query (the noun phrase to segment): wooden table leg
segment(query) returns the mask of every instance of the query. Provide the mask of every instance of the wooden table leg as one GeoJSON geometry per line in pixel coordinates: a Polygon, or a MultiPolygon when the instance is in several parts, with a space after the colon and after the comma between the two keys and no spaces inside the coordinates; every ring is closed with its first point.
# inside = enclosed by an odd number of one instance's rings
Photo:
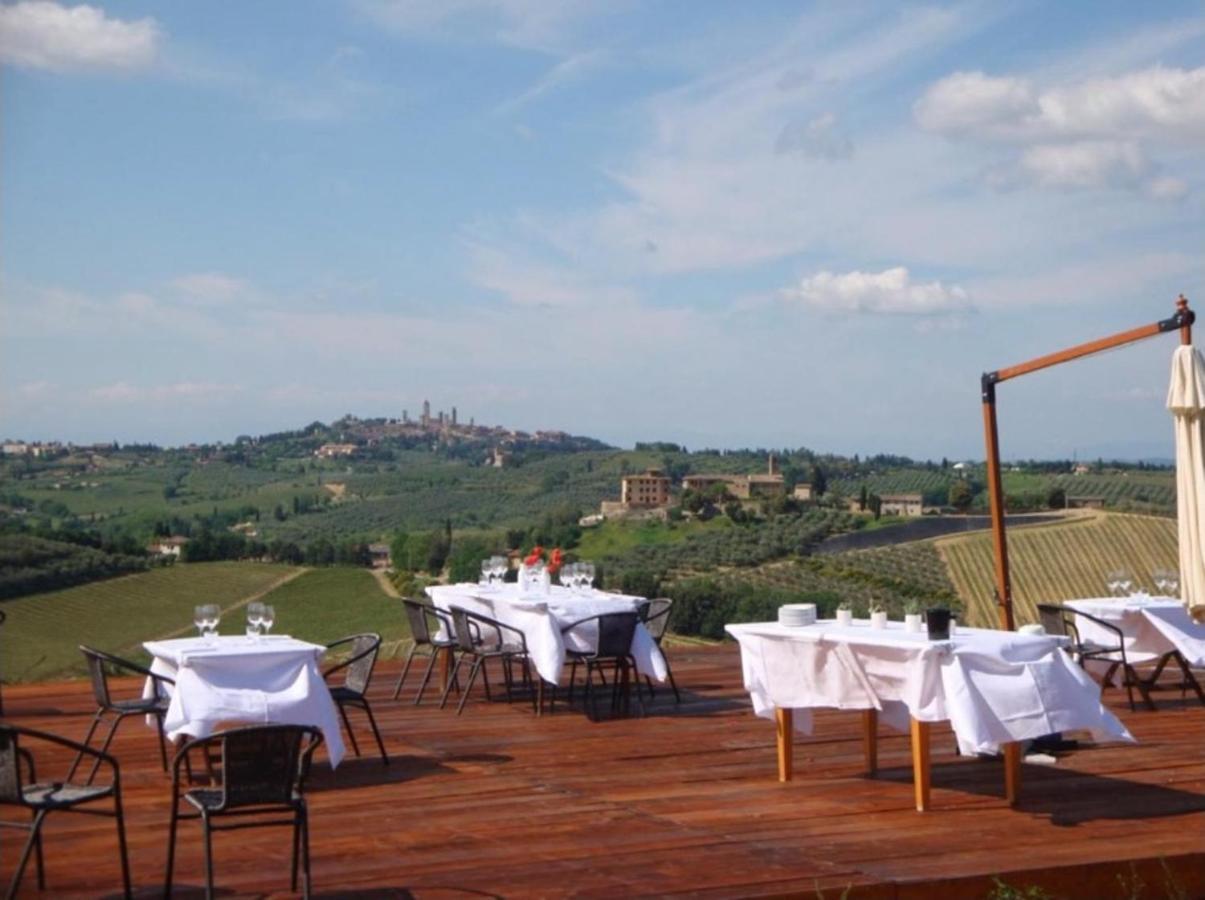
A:
{"type": "Polygon", "coordinates": [[[863,722],[863,741],[866,766],[868,775],[873,776],[877,774],[878,724],[878,711],[874,709],[863,710],[862,718],[863,722]]]}
{"type": "Polygon", "coordinates": [[[930,723],[919,721],[914,718],[911,721],[911,744],[914,773],[914,790],[917,810],[922,812],[930,809],[930,723]]]}
{"type": "Polygon", "coordinates": [[[786,782],[791,780],[793,775],[793,709],[776,708],[776,726],[778,761],[778,773],[780,782],[786,782]]]}
{"type": "Polygon", "coordinates": [[[1013,807],[1018,803],[1021,779],[1022,744],[1018,742],[1010,742],[1003,745],[1005,769],[1005,793],[1008,804],[1013,807]]]}
{"type": "Polygon", "coordinates": [[[440,672],[441,691],[446,691],[451,680],[454,662],[453,658],[454,654],[452,650],[448,649],[443,654],[443,660],[440,672]]]}

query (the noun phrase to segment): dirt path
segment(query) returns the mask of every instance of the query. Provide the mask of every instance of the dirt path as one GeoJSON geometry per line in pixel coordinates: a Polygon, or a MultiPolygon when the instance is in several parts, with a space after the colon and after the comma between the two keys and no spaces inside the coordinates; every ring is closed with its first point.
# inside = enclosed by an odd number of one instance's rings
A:
{"type": "Polygon", "coordinates": [[[386,574],[386,570],[382,569],[373,569],[372,573],[378,582],[383,592],[388,596],[395,599],[400,599],[402,595],[398,591],[386,574]]]}

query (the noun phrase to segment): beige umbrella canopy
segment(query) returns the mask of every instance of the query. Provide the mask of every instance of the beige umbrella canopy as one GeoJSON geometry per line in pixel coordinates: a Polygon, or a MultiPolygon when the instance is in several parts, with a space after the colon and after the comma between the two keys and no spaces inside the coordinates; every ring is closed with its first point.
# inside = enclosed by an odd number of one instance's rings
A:
{"type": "Polygon", "coordinates": [[[1205,617],[1205,357],[1190,345],[1177,347],[1173,357],[1172,374],[1166,406],[1173,414],[1176,446],[1176,465],[1181,597],[1197,619],[1205,617]]]}

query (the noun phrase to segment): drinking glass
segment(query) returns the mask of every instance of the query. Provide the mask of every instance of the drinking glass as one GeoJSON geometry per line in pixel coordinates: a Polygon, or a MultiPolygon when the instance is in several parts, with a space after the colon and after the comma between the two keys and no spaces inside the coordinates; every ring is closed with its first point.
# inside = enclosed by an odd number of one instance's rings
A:
{"type": "Polygon", "coordinates": [[[582,585],[583,589],[590,589],[593,585],[595,574],[595,567],[593,563],[585,562],[581,564],[582,578],[582,585]]]}
{"type": "Polygon", "coordinates": [[[273,626],[275,621],[274,606],[265,604],[262,609],[261,616],[261,623],[264,633],[267,634],[273,626]]]}
{"type": "Polygon", "coordinates": [[[246,608],[246,619],[247,623],[246,632],[247,636],[255,640],[259,636],[263,613],[263,604],[258,602],[252,602],[246,608]]]}
{"type": "Polygon", "coordinates": [[[1110,592],[1113,596],[1120,597],[1125,595],[1128,587],[1131,583],[1128,573],[1123,569],[1116,569],[1107,573],[1106,578],[1106,584],[1110,592]]]}
{"type": "Polygon", "coordinates": [[[1165,596],[1178,597],[1179,593],[1179,580],[1178,571],[1170,569],[1157,569],[1154,573],[1154,583],[1161,594],[1165,596]]]}
{"type": "Polygon", "coordinates": [[[572,592],[576,592],[576,580],[579,567],[577,563],[566,563],[562,565],[559,575],[560,584],[567,588],[572,592]]]}
{"type": "Polygon", "coordinates": [[[198,605],[194,607],[194,614],[193,621],[198,630],[199,636],[204,637],[207,623],[207,607],[203,605],[198,605]]]}
{"type": "Polygon", "coordinates": [[[220,623],[221,609],[219,605],[215,604],[207,604],[204,606],[205,614],[205,627],[204,636],[210,644],[217,638],[217,629],[220,623]]]}
{"type": "Polygon", "coordinates": [[[493,558],[489,558],[481,561],[481,575],[478,582],[480,586],[492,587],[494,580],[494,573],[495,567],[493,558]]]}
{"type": "Polygon", "coordinates": [[[506,556],[494,556],[495,564],[495,574],[497,579],[500,584],[505,581],[505,576],[509,568],[509,562],[506,556]]]}

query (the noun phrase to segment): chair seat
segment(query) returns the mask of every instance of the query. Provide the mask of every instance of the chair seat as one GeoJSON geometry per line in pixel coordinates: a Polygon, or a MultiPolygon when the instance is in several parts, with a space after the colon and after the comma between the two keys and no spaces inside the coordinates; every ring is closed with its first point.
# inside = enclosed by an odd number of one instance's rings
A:
{"type": "MultiPolygon", "coordinates": [[[[219,788],[194,788],[187,791],[182,797],[199,810],[211,811],[219,808],[223,800],[223,790],[219,788]]],[[[257,807],[262,807],[262,811],[266,813],[283,810],[291,807],[301,799],[295,795],[292,803],[285,801],[277,803],[258,803],[245,807],[247,812],[255,812],[257,807]]]]}
{"type": "Polygon", "coordinates": [[[113,792],[112,785],[98,785],[50,784],[36,783],[22,786],[22,795],[24,802],[31,806],[42,808],[56,808],[67,807],[108,796],[113,792]]]}
{"type": "Polygon", "coordinates": [[[148,698],[139,698],[115,700],[111,700],[109,704],[110,708],[126,713],[143,713],[166,712],[170,704],[170,699],[162,697],[152,697],[148,698]]]}
{"type": "Polygon", "coordinates": [[[345,686],[333,686],[329,688],[332,699],[337,703],[347,701],[358,701],[364,699],[364,694],[345,686]]]}
{"type": "Polygon", "coordinates": [[[1077,649],[1081,654],[1088,655],[1094,655],[1106,653],[1120,653],[1121,647],[1114,645],[1105,645],[1090,641],[1086,641],[1078,645],[1077,649]]]}

